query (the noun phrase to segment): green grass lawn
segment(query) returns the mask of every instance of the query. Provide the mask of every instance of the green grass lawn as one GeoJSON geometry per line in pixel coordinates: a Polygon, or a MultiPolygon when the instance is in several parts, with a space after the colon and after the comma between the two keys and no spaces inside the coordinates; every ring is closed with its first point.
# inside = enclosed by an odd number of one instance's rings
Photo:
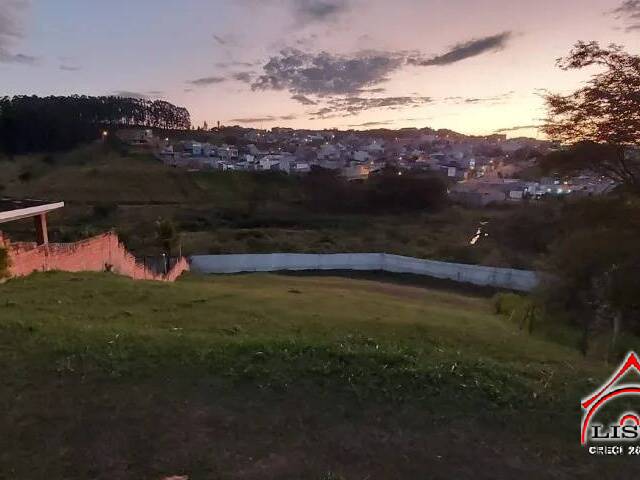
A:
{"type": "Polygon", "coordinates": [[[158,479],[168,475],[189,475],[191,479],[226,479],[567,478],[623,478],[632,466],[591,457],[579,446],[579,400],[609,375],[609,369],[583,359],[574,348],[524,334],[504,318],[494,315],[490,298],[373,280],[263,274],[208,277],[189,275],[174,284],[136,282],[107,274],[75,274],[47,273],[0,284],[0,366],[3,372],[0,391],[0,479],[158,479]]]}

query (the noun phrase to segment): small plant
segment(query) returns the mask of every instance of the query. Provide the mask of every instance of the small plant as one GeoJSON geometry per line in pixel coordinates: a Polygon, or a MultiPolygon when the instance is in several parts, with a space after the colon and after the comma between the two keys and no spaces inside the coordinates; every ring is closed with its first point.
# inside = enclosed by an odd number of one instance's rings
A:
{"type": "Polygon", "coordinates": [[[158,244],[167,256],[171,256],[172,252],[179,244],[179,235],[175,226],[172,221],[160,218],[156,222],[156,239],[158,244]]]}
{"type": "Polygon", "coordinates": [[[519,325],[520,330],[526,330],[530,333],[532,333],[535,316],[535,303],[528,297],[512,293],[498,293],[493,300],[496,314],[505,315],[513,322],[519,325]]]}

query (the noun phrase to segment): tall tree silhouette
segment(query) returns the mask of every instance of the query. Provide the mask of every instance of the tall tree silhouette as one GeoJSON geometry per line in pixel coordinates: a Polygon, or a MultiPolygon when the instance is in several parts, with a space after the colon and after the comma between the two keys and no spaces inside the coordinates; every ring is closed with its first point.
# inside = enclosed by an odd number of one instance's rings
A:
{"type": "Polygon", "coordinates": [[[75,96],[52,96],[46,97],[28,96],[0,97],[0,149],[10,154],[26,153],[36,151],[69,149],[80,143],[98,138],[101,130],[120,126],[171,129],[190,129],[190,113],[185,108],[176,106],[164,101],[109,96],[105,97],[75,96]]]}
{"type": "Polygon", "coordinates": [[[593,75],[585,86],[568,95],[550,93],[546,95],[548,118],[543,130],[553,139],[574,147],[554,155],[546,160],[546,164],[566,170],[591,170],[622,184],[636,192],[640,192],[640,156],[637,151],[640,146],[640,56],[629,54],[619,46],[613,45],[603,48],[596,42],[578,42],[567,57],[558,60],[558,66],[564,70],[581,69],[592,66],[600,67],[601,71],[593,75]]]}

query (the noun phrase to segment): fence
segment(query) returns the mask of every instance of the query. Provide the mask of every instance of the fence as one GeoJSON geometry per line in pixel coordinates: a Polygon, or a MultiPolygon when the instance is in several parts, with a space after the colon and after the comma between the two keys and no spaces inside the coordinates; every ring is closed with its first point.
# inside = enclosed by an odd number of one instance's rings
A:
{"type": "Polygon", "coordinates": [[[203,273],[224,273],[317,270],[336,270],[381,271],[422,275],[478,285],[522,291],[532,291],[537,285],[539,280],[537,274],[532,271],[442,262],[382,253],[316,254],[301,254],[275,253],[271,254],[196,255],[191,257],[191,269],[203,273]]]}

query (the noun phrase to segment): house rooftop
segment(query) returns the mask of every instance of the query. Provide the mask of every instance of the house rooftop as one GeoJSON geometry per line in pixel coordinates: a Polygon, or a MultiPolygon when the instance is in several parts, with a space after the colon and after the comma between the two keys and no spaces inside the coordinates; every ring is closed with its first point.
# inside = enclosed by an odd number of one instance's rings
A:
{"type": "Polygon", "coordinates": [[[64,202],[55,202],[33,199],[16,199],[5,197],[0,197],[0,223],[4,223],[45,214],[54,210],[64,207],[64,202]]]}

